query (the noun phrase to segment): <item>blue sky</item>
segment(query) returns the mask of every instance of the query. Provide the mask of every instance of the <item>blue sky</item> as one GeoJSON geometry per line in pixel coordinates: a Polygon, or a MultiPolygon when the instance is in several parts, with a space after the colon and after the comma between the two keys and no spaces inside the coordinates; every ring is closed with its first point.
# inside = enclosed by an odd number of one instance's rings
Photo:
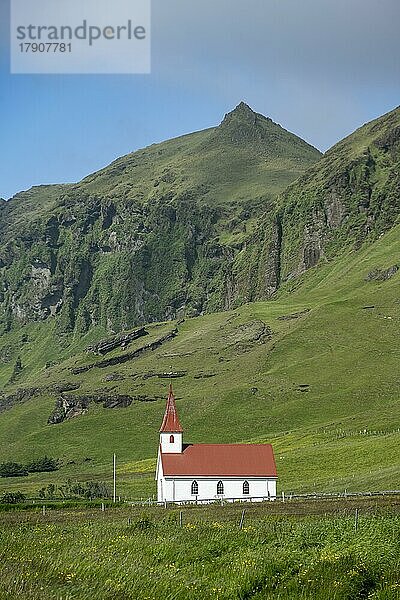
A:
{"type": "Polygon", "coordinates": [[[218,124],[226,113],[242,100],[323,151],[364,123],[400,105],[400,38],[398,31],[400,4],[397,0],[252,0],[240,3],[235,0],[205,0],[195,3],[184,0],[153,0],[152,51],[153,66],[151,75],[32,75],[9,75],[9,0],[0,0],[0,124],[1,130],[0,197],[8,198],[19,191],[41,183],[73,182],[104,166],[117,157],[152,143],[218,124]]]}

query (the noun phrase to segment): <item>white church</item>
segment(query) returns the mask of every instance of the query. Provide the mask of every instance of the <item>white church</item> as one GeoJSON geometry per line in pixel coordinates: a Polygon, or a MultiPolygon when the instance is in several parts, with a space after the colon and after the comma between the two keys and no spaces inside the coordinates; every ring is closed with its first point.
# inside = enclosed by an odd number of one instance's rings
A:
{"type": "Polygon", "coordinates": [[[239,500],[261,501],[276,498],[276,488],[277,474],[273,450],[271,444],[183,444],[183,432],[178,415],[171,384],[163,420],[160,430],[160,441],[156,473],[158,502],[187,502],[192,501],[207,502],[223,499],[228,501],[239,500]]]}

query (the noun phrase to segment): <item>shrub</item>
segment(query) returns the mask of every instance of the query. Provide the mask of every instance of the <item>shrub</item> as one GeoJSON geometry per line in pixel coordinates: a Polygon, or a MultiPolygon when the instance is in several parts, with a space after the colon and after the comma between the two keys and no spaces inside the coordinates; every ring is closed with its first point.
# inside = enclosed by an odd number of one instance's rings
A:
{"type": "Polygon", "coordinates": [[[154,523],[150,520],[149,516],[145,514],[142,514],[139,520],[135,522],[133,526],[135,530],[144,531],[151,529],[154,527],[154,523]]]}
{"type": "Polygon", "coordinates": [[[69,480],[58,487],[53,484],[50,484],[46,487],[41,488],[38,493],[40,499],[53,499],[58,496],[65,499],[70,498],[83,498],[88,500],[99,499],[104,499],[111,498],[111,492],[106,483],[90,481],[84,483],[76,482],[72,482],[69,480]]]}
{"type": "Polygon", "coordinates": [[[21,503],[26,501],[26,495],[19,491],[18,492],[10,493],[4,493],[0,500],[1,503],[6,504],[14,504],[21,503]]]}
{"type": "Polygon", "coordinates": [[[60,468],[60,464],[59,460],[45,456],[44,458],[37,459],[26,465],[14,462],[0,463],[0,477],[16,477],[25,476],[29,473],[40,472],[49,472],[57,470],[60,468]]]}
{"type": "Polygon", "coordinates": [[[26,470],[31,473],[38,472],[50,472],[58,470],[60,467],[60,461],[57,459],[45,456],[45,457],[35,460],[30,463],[26,465],[26,470]]]}
{"type": "Polygon", "coordinates": [[[12,462],[6,463],[0,463],[0,477],[17,477],[26,476],[28,473],[27,469],[22,465],[18,463],[12,462]]]}

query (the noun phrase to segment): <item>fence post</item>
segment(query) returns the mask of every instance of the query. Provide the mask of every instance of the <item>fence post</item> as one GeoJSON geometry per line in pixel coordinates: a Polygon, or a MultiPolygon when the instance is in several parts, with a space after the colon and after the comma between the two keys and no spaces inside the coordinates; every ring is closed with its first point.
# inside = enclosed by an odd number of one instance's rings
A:
{"type": "Polygon", "coordinates": [[[241,530],[243,526],[245,515],[245,509],[243,509],[240,521],[239,528],[241,530]]]}
{"type": "Polygon", "coordinates": [[[116,503],[116,455],[114,452],[113,457],[113,503],[116,503]]]}
{"type": "Polygon", "coordinates": [[[105,505],[103,501],[101,504],[101,511],[104,512],[105,512],[105,505]]]}
{"type": "Polygon", "coordinates": [[[282,501],[284,504],[285,500],[285,494],[283,490],[282,492],[282,501]]]}
{"type": "Polygon", "coordinates": [[[43,505],[42,509],[42,513],[44,517],[46,514],[46,509],[45,505],[43,505]]]}
{"type": "Polygon", "coordinates": [[[179,514],[179,526],[182,527],[183,521],[183,514],[182,509],[179,514]]]}
{"type": "Polygon", "coordinates": [[[358,529],[358,524],[359,510],[360,509],[356,508],[355,513],[355,524],[354,522],[355,531],[359,530],[358,529]]]}

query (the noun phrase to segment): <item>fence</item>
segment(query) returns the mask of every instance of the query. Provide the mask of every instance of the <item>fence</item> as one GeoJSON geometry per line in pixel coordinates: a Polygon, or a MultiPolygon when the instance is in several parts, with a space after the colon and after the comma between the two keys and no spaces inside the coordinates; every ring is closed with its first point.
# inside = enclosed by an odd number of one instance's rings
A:
{"type": "Polygon", "coordinates": [[[371,491],[365,492],[349,492],[345,490],[344,492],[332,493],[321,493],[297,494],[292,493],[286,494],[283,492],[275,497],[266,497],[232,498],[223,497],[207,499],[198,499],[179,501],[157,501],[150,499],[137,501],[131,500],[125,501],[132,506],[158,506],[165,507],[173,505],[193,505],[214,504],[251,503],[274,502],[280,502],[282,503],[299,500],[333,500],[347,498],[363,498],[393,496],[400,496],[400,490],[371,491]]]}

